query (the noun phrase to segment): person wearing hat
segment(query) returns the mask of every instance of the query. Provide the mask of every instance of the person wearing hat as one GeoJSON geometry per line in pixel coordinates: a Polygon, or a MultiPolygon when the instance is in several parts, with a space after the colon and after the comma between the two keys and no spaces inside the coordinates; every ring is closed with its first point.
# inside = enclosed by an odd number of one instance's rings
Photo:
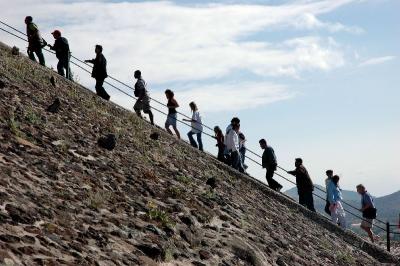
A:
{"type": "Polygon", "coordinates": [[[36,61],[34,53],[35,53],[38,58],[40,64],[44,66],[45,66],[45,59],[43,54],[42,49],[46,44],[46,43],[41,36],[38,27],[34,22],[33,24],[33,19],[30,15],[25,18],[26,29],[26,33],[28,38],[28,48],[27,52],[29,57],[32,61],[36,61]]]}
{"type": "Polygon", "coordinates": [[[67,39],[61,36],[61,32],[58,30],[53,30],[52,34],[55,40],[54,45],[47,45],[51,48],[50,49],[55,51],[56,55],[56,56],[59,61],[57,65],[57,70],[60,75],[65,77],[70,80],[72,80],[72,78],[69,64],[70,58],[70,51],[68,41],[67,39]],[[65,75],[64,72],[64,68],[65,70],[65,75]]]}
{"type": "Polygon", "coordinates": [[[89,60],[85,60],[86,63],[93,63],[92,76],[94,79],[95,77],[96,83],[95,87],[97,95],[101,97],[106,100],[110,100],[110,95],[107,93],[103,87],[104,81],[108,76],[106,66],[107,68],[107,61],[102,52],[104,48],[100,45],[96,45],[95,48],[96,57],[93,59],[89,60]]]}

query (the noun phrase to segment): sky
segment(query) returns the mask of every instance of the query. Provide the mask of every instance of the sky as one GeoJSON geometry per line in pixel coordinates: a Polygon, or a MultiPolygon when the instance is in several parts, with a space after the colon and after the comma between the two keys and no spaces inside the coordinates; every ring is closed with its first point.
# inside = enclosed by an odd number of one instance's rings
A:
{"type": "MultiPolygon", "coordinates": [[[[68,39],[73,56],[83,59],[94,58],[94,44],[103,44],[109,74],[133,86],[133,71],[140,68],[147,83],[151,96],[165,103],[164,89],[174,89],[181,112],[190,115],[189,102],[194,101],[198,104],[204,123],[212,127],[218,125],[225,129],[232,117],[237,116],[241,119],[241,130],[248,140],[247,147],[261,155],[262,151],[257,142],[263,137],[275,150],[279,165],[288,170],[294,169],[294,158],[301,157],[315,184],[324,184],[325,170],[332,169],[341,177],[340,184],[343,189],[354,190],[357,184],[363,183],[373,195],[382,196],[400,190],[400,165],[396,160],[400,146],[400,107],[399,102],[400,37],[399,18],[400,0],[340,0],[192,1],[159,1],[13,0],[0,0],[0,19],[23,31],[24,16],[31,15],[49,44],[53,41],[50,33],[57,28],[68,39]]],[[[113,101],[131,110],[134,100],[106,86],[113,101]]],[[[95,81],[80,69],[72,67],[75,77],[81,83],[93,90],[95,81]]],[[[265,172],[260,166],[248,161],[250,175],[265,182],[265,172]]],[[[11,46],[15,45],[25,50],[25,43],[0,31],[0,40],[11,46]]],[[[205,149],[214,154],[217,152],[214,141],[204,135],[205,149]]],[[[57,62],[54,56],[46,54],[47,65],[55,67],[57,62]]],[[[156,123],[163,125],[166,117],[155,112],[156,123]]],[[[179,124],[180,133],[185,137],[188,127],[179,124]]],[[[294,186],[277,177],[286,190],[294,186]]],[[[164,110],[160,105],[152,102],[154,107],[164,110]]],[[[277,171],[290,179],[295,180],[283,172],[277,171]]]]}

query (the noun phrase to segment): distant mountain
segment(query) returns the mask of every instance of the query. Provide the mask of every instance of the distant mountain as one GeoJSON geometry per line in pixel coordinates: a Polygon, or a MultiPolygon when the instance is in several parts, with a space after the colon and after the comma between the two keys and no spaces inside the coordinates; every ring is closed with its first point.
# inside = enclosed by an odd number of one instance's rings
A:
{"type": "MultiPolygon", "coordinates": [[[[375,205],[378,211],[378,218],[383,221],[388,221],[392,224],[396,224],[399,223],[400,207],[400,191],[385,196],[374,198],[375,205]]],[[[360,196],[356,191],[342,190],[343,199],[347,203],[357,208],[361,208],[361,200],[360,196]]],[[[319,188],[325,191],[325,188],[319,185],[315,185],[317,188],[314,191],[314,193],[319,196],[314,196],[314,204],[316,209],[321,212],[325,213],[324,211],[326,194],[317,189],[319,188]],[[320,196],[321,198],[317,197],[320,196]]],[[[284,192],[287,195],[298,200],[297,188],[294,187],[284,192]]],[[[360,219],[357,218],[352,215],[347,214],[347,221],[352,224],[356,223],[360,223],[360,219]]],[[[361,214],[352,208],[344,204],[344,208],[361,216],[361,214]]]]}

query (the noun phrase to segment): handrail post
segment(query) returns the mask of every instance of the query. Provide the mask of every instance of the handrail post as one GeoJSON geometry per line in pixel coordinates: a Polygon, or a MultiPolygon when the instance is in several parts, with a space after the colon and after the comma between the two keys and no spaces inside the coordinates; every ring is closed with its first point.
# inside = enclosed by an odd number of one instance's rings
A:
{"type": "Polygon", "coordinates": [[[390,225],[388,221],[386,224],[387,240],[387,251],[390,252],[390,225]]]}

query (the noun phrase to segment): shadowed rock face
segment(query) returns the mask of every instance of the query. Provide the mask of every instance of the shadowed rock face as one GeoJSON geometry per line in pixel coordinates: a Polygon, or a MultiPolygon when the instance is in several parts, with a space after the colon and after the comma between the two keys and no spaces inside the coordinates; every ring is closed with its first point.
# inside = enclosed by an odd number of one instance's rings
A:
{"type": "Polygon", "coordinates": [[[175,139],[121,108],[103,100],[87,90],[55,76],[56,89],[49,80],[53,73],[19,56],[13,56],[7,47],[0,45],[0,79],[4,85],[0,92],[0,263],[35,265],[156,265],[157,261],[175,265],[378,265],[382,262],[396,263],[395,258],[350,233],[345,233],[335,226],[262,185],[229,169],[212,158],[175,139]],[[112,151],[98,147],[97,139],[114,133],[119,142],[112,151]],[[46,112],[46,108],[58,97],[62,103],[57,113],[46,112]],[[155,132],[159,134],[157,142],[148,137],[155,132]]]}

